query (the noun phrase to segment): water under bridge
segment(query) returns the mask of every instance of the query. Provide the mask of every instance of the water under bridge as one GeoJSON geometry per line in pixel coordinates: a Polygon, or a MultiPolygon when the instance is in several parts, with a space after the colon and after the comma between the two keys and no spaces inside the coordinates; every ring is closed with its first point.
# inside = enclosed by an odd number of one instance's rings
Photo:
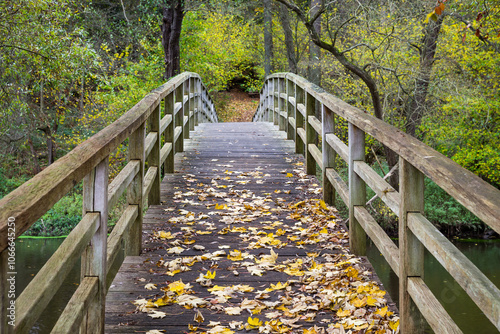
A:
{"type": "Polygon", "coordinates": [[[496,231],[500,233],[500,191],[416,139],[338,99],[300,77],[288,72],[267,77],[253,123],[218,123],[214,105],[198,75],[185,72],[155,90],[117,120],[0,201],[1,261],[1,333],[27,333],[52,298],[57,298],[57,290],[74,264],[81,258],[81,283],[53,328],[53,333],[136,333],[229,333],[233,332],[298,333],[424,333],[424,319],[435,333],[462,333],[423,281],[423,252],[426,247],[463,288],[496,328],[500,329],[500,290],[426,219],[424,211],[424,178],[429,178],[496,231]],[[83,179],[83,219],[16,300],[15,327],[9,325],[9,260],[9,231],[19,236],[83,179]],[[365,137],[369,135],[399,154],[399,189],[395,189],[365,161],[365,137]],[[365,256],[367,237],[371,239],[399,278],[398,309],[385,292],[365,256]],[[396,246],[371,215],[367,188],[371,189],[399,219],[399,242],[396,246]],[[128,148],[128,162],[110,182],[109,155],[126,141],[128,148]],[[108,236],[108,212],[121,202],[123,213],[108,236]],[[347,222],[340,218],[333,204],[341,200],[350,212],[347,222]],[[348,123],[348,139],[337,136],[340,119],[348,123]]]}

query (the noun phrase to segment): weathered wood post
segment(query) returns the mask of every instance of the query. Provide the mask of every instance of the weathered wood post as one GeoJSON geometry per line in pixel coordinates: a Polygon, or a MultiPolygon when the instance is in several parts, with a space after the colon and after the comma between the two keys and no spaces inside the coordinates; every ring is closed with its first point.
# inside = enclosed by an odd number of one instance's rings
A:
{"type": "Polygon", "coordinates": [[[184,97],[187,97],[187,100],[184,105],[183,112],[182,122],[183,126],[183,135],[184,139],[189,139],[189,123],[190,105],[191,99],[189,98],[190,90],[191,83],[189,79],[185,80],[182,86],[184,87],[183,92],[183,100],[184,102],[184,97]]]}
{"type": "Polygon", "coordinates": [[[189,80],[189,111],[188,115],[189,119],[188,122],[190,131],[194,131],[195,124],[194,120],[194,116],[196,105],[196,78],[192,77],[189,80]]]}
{"type": "Polygon", "coordinates": [[[269,108],[268,112],[268,116],[266,121],[275,123],[274,122],[274,96],[274,79],[269,79],[271,80],[268,80],[269,85],[268,94],[267,92],[268,108],[269,108]]]}
{"type": "Polygon", "coordinates": [[[316,133],[313,127],[309,121],[309,117],[314,116],[315,114],[315,104],[316,102],[313,96],[307,92],[305,92],[305,101],[306,113],[305,115],[306,133],[305,158],[306,162],[306,173],[309,175],[316,175],[316,162],[313,156],[310,151],[310,146],[315,144],[316,137],[316,133]]]}
{"type": "Polygon", "coordinates": [[[273,78],[273,89],[272,93],[273,103],[273,124],[275,125],[279,125],[280,116],[279,113],[279,78],[273,78]]]}
{"type": "Polygon", "coordinates": [[[348,130],[349,164],[349,238],[350,248],[353,254],[361,256],[365,255],[366,251],[366,233],[355,217],[354,212],[354,206],[364,206],[366,202],[366,185],[360,176],[358,176],[354,170],[354,165],[355,161],[365,161],[365,133],[360,129],[351,123],[349,123],[348,130]]]}
{"type": "Polygon", "coordinates": [[[196,82],[196,91],[197,97],[196,101],[195,120],[195,126],[198,126],[200,122],[200,116],[202,112],[202,84],[201,79],[197,79],[196,82]]]}
{"type": "Polygon", "coordinates": [[[327,203],[331,205],[335,205],[335,197],[336,193],[333,185],[328,178],[326,174],[328,169],[334,169],[336,166],[336,153],[334,149],[327,143],[326,138],[327,134],[334,134],[335,130],[335,113],[326,106],[322,105],[322,145],[323,167],[322,175],[323,181],[323,200],[327,203]]]}
{"type": "Polygon", "coordinates": [[[82,254],[81,259],[81,282],[86,277],[98,277],[98,291],[95,298],[91,303],[83,319],[81,327],[83,333],[104,333],[106,285],[107,266],[106,262],[107,256],[107,233],[108,207],[108,178],[109,156],[104,159],[84,178],[83,187],[83,216],[88,212],[95,212],[100,214],[99,225],[91,241],[82,254]]]}
{"type": "Polygon", "coordinates": [[[139,162],[139,171],[127,188],[127,200],[129,205],[136,205],[139,213],[134,222],[131,226],[127,236],[125,238],[125,255],[138,256],[141,252],[142,239],[143,207],[143,186],[144,178],[145,152],[144,148],[145,144],[145,123],[142,123],[131,135],[129,138],[129,161],[135,160],[139,162]]]}
{"type": "Polygon", "coordinates": [[[156,141],[152,149],[147,158],[148,168],[158,168],[155,176],[153,182],[151,189],[148,195],[148,205],[159,205],[160,203],[160,157],[161,142],[160,129],[160,103],[154,109],[152,113],[148,119],[148,125],[150,132],[155,134],[156,141]]]}
{"type": "Polygon", "coordinates": [[[171,149],[166,158],[164,164],[164,173],[174,173],[174,158],[175,152],[174,133],[175,125],[174,104],[175,106],[174,99],[174,91],[165,97],[164,102],[164,115],[170,115],[170,122],[167,126],[164,132],[164,143],[172,143],[171,149]]]}
{"type": "Polygon", "coordinates": [[[294,107],[290,102],[290,97],[295,97],[295,89],[293,81],[288,78],[286,78],[286,99],[285,103],[286,117],[286,125],[287,139],[290,139],[295,140],[295,130],[290,120],[292,118],[296,119],[295,118],[294,111],[295,113],[294,107]]]}
{"type": "Polygon", "coordinates": [[[299,111],[298,106],[300,104],[304,104],[305,102],[304,92],[303,88],[296,84],[295,91],[295,116],[296,121],[295,138],[295,152],[304,155],[305,150],[304,147],[305,144],[303,138],[299,134],[303,129],[305,134],[305,118],[303,114],[299,111]]]}
{"type": "MultiPolygon", "coordinates": [[[[175,148],[175,152],[184,152],[184,138],[182,132],[184,128],[184,101],[183,103],[184,95],[184,84],[180,84],[175,90],[175,105],[180,102],[180,109],[175,113],[174,118],[176,119],[175,123],[174,134],[175,148]],[[179,132],[180,129],[180,134],[179,132]]],[[[177,107],[174,109],[178,109],[177,107]]]]}
{"type": "Polygon", "coordinates": [[[408,292],[408,277],[419,277],[423,279],[424,273],[424,247],[408,226],[408,213],[424,213],[424,175],[417,169],[401,157],[399,158],[400,174],[400,196],[401,200],[400,204],[399,227],[399,249],[400,253],[399,294],[400,330],[402,334],[411,333],[425,333],[424,320],[420,312],[412,300],[408,292]]]}
{"type": "Polygon", "coordinates": [[[286,83],[284,78],[278,78],[279,82],[278,87],[279,87],[278,96],[278,102],[279,124],[279,130],[282,131],[286,131],[286,127],[287,121],[285,117],[283,114],[286,110],[286,100],[285,102],[281,94],[286,94],[286,87],[285,83],[286,83]]]}

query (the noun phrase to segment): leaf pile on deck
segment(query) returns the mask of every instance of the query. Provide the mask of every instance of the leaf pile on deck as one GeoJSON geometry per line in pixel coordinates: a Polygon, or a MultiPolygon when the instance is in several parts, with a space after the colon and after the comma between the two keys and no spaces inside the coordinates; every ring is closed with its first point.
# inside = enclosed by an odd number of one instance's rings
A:
{"type": "MultiPolygon", "coordinates": [[[[270,175],[258,170],[246,173],[226,170],[223,177],[217,177],[208,184],[199,183],[194,175],[184,176],[186,182],[194,187],[175,193],[175,201],[194,208],[207,208],[208,212],[197,213],[184,209],[178,210],[179,214],[168,220],[172,231],[156,230],[151,237],[151,241],[162,244],[166,254],[156,264],[156,273],[166,276],[164,284],[146,284],[144,288],[158,293],[152,298],[134,300],[138,311],[147,313],[151,318],[162,318],[173,313],[169,308],[180,306],[192,312],[192,324],[187,324],[186,333],[228,334],[243,330],[266,333],[398,333],[399,319],[388,309],[384,292],[370,277],[371,273],[364,269],[359,259],[347,252],[348,234],[339,226],[334,210],[321,200],[312,198],[290,202],[268,193],[261,197],[247,190],[236,190],[235,185],[242,184],[271,182],[270,175]],[[222,235],[231,235],[232,245],[237,239],[242,247],[236,249],[224,244],[217,238],[222,235]],[[304,256],[278,256],[285,247],[303,251],[304,256]],[[182,280],[181,275],[194,270],[199,276],[189,282],[182,280]],[[283,280],[272,283],[258,279],[272,273],[283,280]],[[205,245],[211,244],[216,250],[210,252],[197,241],[204,236],[205,245]],[[236,282],[245,277],[240,284],[222,284],[231,274],[236,282]],[[197,250],[201,255],[182,255],[197,250]],[[207,314],[218,321],[205,321],[207,314]],[[249,279],[250,275],[256,276],[255,280],[249,279]]],[[[293,172],[281,171],[293,185],[308,179],[299,164],[293,172]]],[[[298,189],[314,195],[319,193],[317,186],[308,187],[305,182],[298,189]]],[[[175,208],[165,210],[175,214],[175,208]]],[[[273,195],[282,192],[276,190],[273,195]]],[[[150,333],[162,333],[157,330],[150,333]]]]}

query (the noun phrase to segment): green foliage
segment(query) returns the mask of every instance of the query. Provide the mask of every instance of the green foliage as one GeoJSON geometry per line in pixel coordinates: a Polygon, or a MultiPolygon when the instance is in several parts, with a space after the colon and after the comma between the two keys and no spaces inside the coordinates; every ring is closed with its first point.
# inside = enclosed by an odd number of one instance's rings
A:
{"type": "Polygon", "coordinates": [[[218,91],[227,89],[234,80],[243,82],[243,88],[248,91],[258,91],[261,87],[264,74],[262,68],[258,66],[263,46],[256,38],[256,29],[252,22],[243,20],[236,15],[199,10],[187,13],[183,23],[183,30],[181,36],[181,69],[199,73],[209,90],[218,91]]]}
{"type": "Polygon", "coordinates": [[[74,227],[80,222],[82,211],[82,202],[83,198],[82,195],[74,193],[64,197],[58,202],[34,224],[25,233],[25,235],[50,236],[60,236],[69,234],[74,227]]]}

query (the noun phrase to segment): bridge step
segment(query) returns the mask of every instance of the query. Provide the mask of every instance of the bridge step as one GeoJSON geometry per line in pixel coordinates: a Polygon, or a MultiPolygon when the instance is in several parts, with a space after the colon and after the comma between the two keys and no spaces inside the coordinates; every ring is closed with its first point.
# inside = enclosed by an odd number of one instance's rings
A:
{"type": "MultiPolygon", "coordinates": [[[[345,248],[348,244],[348,238],[337,219],[329,216],[334,214],[334,208],[316,216],[317,222],[301,223],[298,216],[291,216],[294,212],[306,218],[306,213],[288,208],[294,203],[305,201],[315,210],[322,211],[320,202],[310,200],[321,198],[317,178],[303,174],[303,158],[294,154],[295,143],[285,140],[287,135],[269,123],[220,123],[216,124],[201,124],[185,143],[185,152],[176,155],[176,173],[167,175],[161,185],[161,205],[151,206],[145,216],[143,230],[143,252],[141,256],[126,258],[108,292],[106,304],[106,333],[126,333],[162,330],[166,333],[184,333],[189,331],[188,323],[208,332],[209,321],[220,322],[226,328],[231,321],[241,321],[244,325],[250,315],[264,321],[270,321],[264,314],[275,311],[270,307],[254,315],[245,310],[239,315],[229,315],[224,312],[225,307],[238,307],[245,298],[253,301],[257,293],[279,282],[295,282],[292,288],[268,292],[270,299],[255,299],[260,302],[279,301],[284,302],[287,296],[296,297],[306,292],[299,292],[301,276],[291,276],[277,268],[262,271],[262,276],[252,275],[242,262],[255,262],[262,256],[271,254],[270,247],[254,248],[248,246],[269,232],[274,234],[267,241],[274,238],[281,241],[272,247],[277,256],[276,263],[303,261],[305,271],[312,266],[311,252],[321,254],[315,261],[324,264],[328,253],[333,258],[346,260],[345,248]],[[137,311],[133,302],[144,298],[154,301],[164,295],[160,288],[168,289],[168,284],[182,279],[183,284],[191,284],[192,296],[210,302],[200,308],[188,309],[176,304],[154,308],[162,318],[154,319],[144,312],[137,311]],[[206,274],[208,270],[217,272],[212,284],[220,286],[247,285],[253,288],[254,292],[235,292],[229,302],[217,304],[214,295],[196,281],[201,274],[206,274]],[[226,253],[220,260],[204,260],[187,268],[191,270],[170,276],[166,274],[168,269],[160,264],[181,257],[185,259],[222,250],[226,253]],[[237,261],[230,260],[226,257],[235,249],[255,257],[237,261]],[[160,240],[152,236],[160,230],[176,236],[172,239],[160,240]],[[176,239],[180,241],[177,246],[185,249],[179,256],[167,253],[174,248],[176,239]],[[317,224],[314,236],[300,230],[307,228],[309,224],[317,224]],[[205,319],[199,325],[195,319],[198,309],[205,319]],[[155,290],[144,289],[147,283],[157,284],[155,290]],[[328,223],[330,227],[327,235],[319,233],[328,223]],[[280,228],[289,232],[278,237],[280,228]],[[195,240],[193,244],[185,245],[184,240],[195,240]],[[296,241],[308,241],[309,243],[298,246],[296,241]],[[322,238],[328,242],[314,242],[315,238],[322,238]],[[196,250],[194,246],[203,246],[204,250],[196,250]],[[217,232],[231,230],[226,235],[217,232]],[[180,222],[172,222],[171,218],[180,219],[180,222]],[[196,231],[211,232],[210,234],[196,233],[196,231]],[[258,237],[253,231],[262,231],[258,237]]],[[[335,312],[321,310],[311,323],[301,319],[296,324],[309,328],[315,324],[325,327],[337,317],[335,312]]],[[[358,264],[337,267],[342,271],[353,265],[360,273],[371,266],[362,258],[358,264]]],[[[378,281],[373,275],[366,275],[370,279],[378,281]]],[[[286,307],[292,310],[293,304],[286,307]]]]}

